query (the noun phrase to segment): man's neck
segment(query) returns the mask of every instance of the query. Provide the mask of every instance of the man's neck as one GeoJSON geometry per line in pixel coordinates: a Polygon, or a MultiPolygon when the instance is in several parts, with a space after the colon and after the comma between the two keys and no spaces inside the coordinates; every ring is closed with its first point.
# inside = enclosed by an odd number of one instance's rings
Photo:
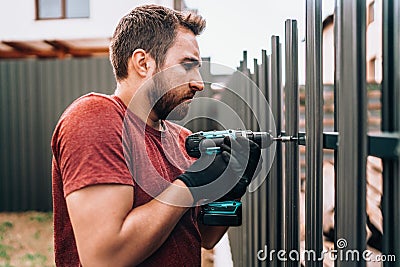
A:
{"type": "Polygon", "coordinates": [[[159,131],[163,131],[164,129],[163,123],[156,115],[152,109],[150,112],[150,107],[148,98],[144,91],[138,92],[138,90],[132,90],[129,84],[125,82],[126,83],[117,83],[117,87],[114,94],[119,97],[126,106],[132,112],[140,119],[152,128],[159,131]]]}

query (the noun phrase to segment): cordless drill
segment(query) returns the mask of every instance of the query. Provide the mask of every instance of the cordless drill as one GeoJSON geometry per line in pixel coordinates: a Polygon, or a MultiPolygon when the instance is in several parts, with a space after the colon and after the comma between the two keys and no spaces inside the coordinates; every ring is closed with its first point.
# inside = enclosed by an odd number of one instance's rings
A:
{"type": "MultiPolygon", "coordinates": [[[[274,140],[271,134],[267,132],[253,132],[249,130],[223,130],[221,131],[211,131],[194,133],[188,136],[185,141],[185,148],[189,156],[196,158],[200,158],[201,154],[205,153],[209,155],[221,153],[221,149],[220,147],[223,143],[226,136],[234,139],[240,136],[243,136],[256,143],[262,148],[266,148],[270,146],[274,140]],[[214,142],[204,142],[204,140],[211,140],[214,142]]],[[[200,217],[202,223],[206,225],[229,226],[239,226],[242,222],[242,202],[235,200],[230,201],[223,201],[213,202],[202,206],[200,217]]]]}

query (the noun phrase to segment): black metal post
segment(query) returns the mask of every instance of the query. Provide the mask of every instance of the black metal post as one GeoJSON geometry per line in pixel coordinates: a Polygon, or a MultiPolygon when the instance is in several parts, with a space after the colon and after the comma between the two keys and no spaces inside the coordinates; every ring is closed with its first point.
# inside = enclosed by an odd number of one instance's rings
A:
{"type": "MultiPolygon", "coordinates": [[[[284,212],[283,193],[282,158],[282,145],[277,142],[276,147],[275,157],[270,170],[270,174],[268,178],[268,190],[269,202],[267,203],[269,220],[268,227],[268,249],[277,251],[283,249],[283,237],[284,221],[283,216],[284,212]]],[[[281,100],[282,102],[281,93],[281,48],[278,36],[272,36],[271,43],[272,41],[271,68],[271,103],[273,116],[275,120],[276,130],[278,134],[282,131],[281,122],[282,117],[281,100]]],[[[270,262],[272,266],[283,266],[283,262],[279,261],[275,256],[270,262]]]]}
{"type": "MultiPolygon", "coordinates": [[[[251,84],[251,105],[252,117],[251,128],[254,132],[259,130],[257,118],[259,118],[259,104],[258,100],[260,92],[259,91],[259,82],[260,78],[259,73],[259,67],[257,59],[253,59],[254,67],[254,71],[252,77],[253,82],[255,82],[251,84]]],[[[251,212],[253,229],[252,234],[252,248],[251,246],[252,255],[256,255],[256,254],[259,249],[258,245],[260,237],[259,233],[260,233],[259,215],[260,207],[259,197],[260,191],[256,189],[256,191],[246,193],[250,195],[252,201],[251,212]]],[[[259,262],[256,257],[250,257],[253,259],[252,266],[257,266],[259,262]]],[[[253,179],[256,180],[257,178],[253,179]]]]}
{"type": "MultiPolygon", "coordinates": [[[[249,256],[248,261],[248,266],[256,266],[257,262],[257,258],[250,255],[255,255],[256,255],[257,251],[258,233],[258,204],[257,200],[258,196],[258,192],[256,191],[254,192],[248,192],[246,195],[248,205],[247,209],[248,223],[247,227],[248,231],[248,248],[247,246],[249,256]]],[[[249,72],[247,87],[249,99],[248,97],[247,101],[249,114],[247,124],[249,125],[249,129],[256,131],[257,129],[257,123],[256,118],[258,105],[257,98],[258,72],[258,64],[256,59],[254,59],[254,73],[249,72]]]]}
{"type": "MultiPolygon", "coordinates": [[[[285,219],[286,223],[285,228],[285,248],[288,252],[293,250],[299,252],[300,250],[300,239],[299,220],[300,216],[299,203],[300,192],[299,169],[299,150],[297,142],[287,142],[285,146],[285,219]]],[[[285,131],[287,136],[297,136],[298,132],[299,116],[298,79],[298,41],[297,20],[286,20],[285,28],[286,38],[285,42],[286,46],[285,59],[285,81],[285,131]]],[[[300,266],[300,260],[294,260],[290,259],[285,266],[300,266]]]]}
{"type": "MultiPolygon", "coordinates": [[[[382,44],[383,52],[383,70],[382,93],[382,131],[387,132],[396,132],[400,134],[400,17],[400,1],[383,0],[383,11],[382,18],[383,40],[382,44]]],[[[391,158],[393,159],[383,159],[383,197],[382,201],[383,213],[383,255],[395,255],[397,262],[400,258],[400,183],[400,159],[391,158]]],[[[384,262],[384,266],[399,266],[394,262],[384,262]]]]}
{"type": "MultiPolygon", "coordinates": [[[[323,187],[322,178],[323,143],[322,139],[323,133],[323,112],[322,108],[323,104],[322,65],[322,5],[321,0],[307,0],[306,3],[306,96],[306,196],[305,200],[306,202],[306,221],[305,225],[306,229],[306,249],[314,251],[318,254],[323,250],[322,239],[323,187]]],[[[307,266],[322,266],[323,263],[315,258],[305,258],[307,266]]]]}
{"type": "MultiPolygon", "coordinates": [[[[341,13],[339,12],[340,8],[340,0],[335,0],[334,21],[334,63],[335,67],[334,78],[334,132],[338,133],[339,109],[338,110],[339,104],[339,90],[338,90],[340,82],[339,80],[340,76],[340,61],[338,60],[340,53],[341,46],[339,43],[339,39],[341,35],[340,31],[339,22],[341,19],[341,13]]],[[[334,175],[335,191],[337,188],[338,164],[338,152],[337,147],[334,151],[334,175]]],[[[334,222],[338,222],[337,211],[334,214],[334,222]]],[[[334,240],[338,240],[336,229],[334,232],[334,240]]],[[[335,203],[338,203],[337,196],[339,195],[335,194],[335,203]]],[[[335,266],[337,265],[335,262],[335,266]]]]}
{"type": "Polygon", "coordinates": [[[243,65],[242,72],[247,78],[248,79],[244,79],[244,89],[245,91],[243,96],[246,104],[245,107],[245,112],[244,123],[247,129],[251,129],[251,120],[252,122],[251,115],[250,105],[251,103],[251,75],[250,70],[248,67],[248,60],[247,51],[243,51],[243,65]]]}
{"type": "MultiPolygon", "coordinates": [[[[264,181],[261,185],[259,190],[259,214],[258,221],[259,219],[260,230],[259,234],[260,236],[257,248],[257,251],[263,249],[267,242],[267,227],[268,217],[267,208],[265,207],[268,202],[267,187],[267,181],[264,181]]],[[[259,85],[261,92],[269,104],[269,99],[270,95],[269,90],[269,57],[266,52],[266,50],[262,50],[262,61],[261,65],[259,69],[260,74],[259,77],[260,84],[259,85]]],[[[262,124],[264,129],[269,130],[270,128],[269,123],[269,108],[260,97],[260,115],[262,111],[262,124]]],[[[268,155],[264,149],[262,155],[264,159],[265,164],[269,163],[268,155]]],[[[260,260],[256,266],[262,267],[267,266],[267,261],[262,261],[260,260]]],[[[261,172],[264,178],[266,173],[261,172]]]]}
{"type": "MultiPolygon", "coordinates": [[[[336,247],[339,254],[348,255],[349,250],[356,250],[362,253],[366,247],[366,183],[367,131],[366,92],[366,61],[365,57],[366,53],[365,39],[366,29],[365,13],[366,7],[365,1],[359,0],[355,1],[337,0],[339,6],[336,10],[338,19],[337,24],[340,35],[336,36],[339,53],[336,54],[337,68],[336,78],[338,83],[339,114],[338,129],[339,134],[338,157],[338,171],[336,185],[336,196],[335,211],[337,215],[335,223],[336,233],[336,247]]],[[[346,258],[338,258],[335,266],[365,266],[365,261],[346,260],[346,258]]]]}
{"type": "MultiPolygon", "coordinates": [[[[243,237],[244,244],[242,252],[243,256],[243,263],[246,265],[251,265],[251,236],[252,232],[251,217],[251,201],[248,193],[243,198],[243,225],[242,229],[243,237]]],[[[244,93],[243,95],[244,99],[244,124],[248,129],[250,120],[250,114],[248,106],[250,99],[250,92],[249,83],[250,75],[248,67],[248,62],[247,51],[243,51],[243,62],[241,72],[242,72],[241,81],[242,89],[244,93]]]]}

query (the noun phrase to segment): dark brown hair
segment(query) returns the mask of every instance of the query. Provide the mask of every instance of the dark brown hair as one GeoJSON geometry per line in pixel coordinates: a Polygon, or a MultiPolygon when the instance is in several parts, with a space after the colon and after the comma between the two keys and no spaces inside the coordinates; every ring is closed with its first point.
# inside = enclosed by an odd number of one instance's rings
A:
{"type": "Polygon", "coordinates": [[[114,71],[114,75],[118,81],[125,79],[128,75],[128,61],[132,54],[137,49],[142,49],[149,53],[154,58],[158,68],[164,64],[165,58],[167,51],[173,44],[175,40],[179,26],[191,30],[195,35],[199,35],[205,28],[205,20],[200,16],[196,14],[179,12],[162,6],[154,5],[143,5],[135,8],[128,14],[123,17],[119,22],[114,32],[110,46],[110,58],[114,71]]]}

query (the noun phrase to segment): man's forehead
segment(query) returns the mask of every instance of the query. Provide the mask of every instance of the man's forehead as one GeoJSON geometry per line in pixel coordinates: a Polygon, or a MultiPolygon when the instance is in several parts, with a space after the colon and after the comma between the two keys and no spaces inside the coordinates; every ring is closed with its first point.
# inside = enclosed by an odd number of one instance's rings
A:
{"type": "Polygon", "coordinates": [[[182,54],[183,58],[195,58],[200,61],[200,55],[198,43],[196,37],[190,30],[186,29],[180,29],[177,34],[174,46],[177,50],[178,48],[182,54]]]}

